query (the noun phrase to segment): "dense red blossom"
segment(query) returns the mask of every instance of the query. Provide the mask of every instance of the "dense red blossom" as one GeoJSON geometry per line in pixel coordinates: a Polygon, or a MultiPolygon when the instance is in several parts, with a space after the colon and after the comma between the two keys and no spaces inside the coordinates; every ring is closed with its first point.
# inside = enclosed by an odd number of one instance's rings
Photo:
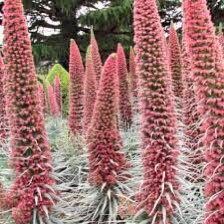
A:
{"type": "Polygon", "coordinates": [[[61,87],[61,82],[59,76],[56,76],[54,82],[54,90],[57,104],[59,109],[59,112],[61,115],[62,111],[62,102],[61,87]]]}
{"type": "Polygon", "coordinates": [[[128,73],[126,59],[124,50],[121,44],[118,44],[117,51],[117,69],[119,85],[119,106],[120,116],[121,122],[123,127],[130,127],[132,123],[133,114],[132,113],[131,97],[130,90],[128,82],[128,73]]]}
{"type": "Polygon", "coordinates": [[[91,41],[92,51],[91,51],[93,63],[96,76],[97,87],[99,85],[102,69],[102,62],[98,46],[98,44],[95,37],[93,30],[92,28],[91,31],[91,41]]]}
{"type": "Polygon", "coordinates": [[[84,115],[83,128],[85,132],[86,132],[90,125],[91,120],[96,97],[96,91],[97,87],[96,78],[95,72],[93,64],[92,55],[91,50],[92,52],[92,46],[90,46],[87,51],[86,60],[86,69],[84,87],[84,115]]]}
{"type": "Polygon", "coordinates": [[[42,84],[39,83],[38,85],[38,89],[40,104],[43,112],[44,114],[47,110],[47,108],[46,103],[47,105],[46,101],[45,92],[42,84]]]}
{"type": "Polygon", "coordinates": [[[4,189],[3,185],[0,181],[0,209],[3,209],[5,206],[5,193],[6,193],[4,189]]]}
{"type": "Polygon", "coordinates": [[[71,132],[73,135],[79,134],[82,132],[82,128],[83,106],[84,84],[84,68],[80,52],[78,47],[75,41],[71,39],[70,48],[70,52],[69,71],[70,75],[69,94],[69,116],[68,120],[69,128],[71,132]]]}
{"type": "Polygon", "coordinates": [[[224,191],[223,193],[224,179],[223,175],[224,169],[223,159],[224,131],[224,68],[222,50],[215,33],[215,29],[212,23],[210,13],[206,4],[206,0],[184,0],[184,12],[185,34],[188,39],[188,45],[190,50],[192,61],[194,81],[196,85],[196,94],[198,105],[198,112],[202,120],[201,130],[204,135],[202,139],[205,148],[204,155],[206,162],[204,174],[206,179],[204,190],[205,196],[207,201],[205,205],[206,211],[204,221],[205,224],[220,224],[224,222],[224,191]]]}
{"type": "Polygon", "coordinates": [[[177,166],[177,159],[178,153],[176,136],[176,120],[174,110],[174,103],[173,94],[170,85],[170,75],[166,55],[164,35],[160,20],[156,3],[156,0],[135,0],[134,7],[134,25],[136,49],[137,73],[139,79],[140,101],[141,122],[142,144],[142,157],[144,172],[144,179],[137,198],[139,203],[138,210],[143,209],[148,215],[149,223],[153,223],[158,224],[162,223],[171,224],[174,210],[179,201],[178,195],[179,185],[176,172],[177,166]]]}
{"type": "Polygon", "coordinates": [[[220,44],[222,48],[223,53],[224,55],[224,36],[222,31],[219,31],[218,38],[220,44]]]}
{"type": "Polygon", "coordinates": [[[175,96],[179,98],[180,97],[182,97],[183,91],[182,75],[181,68],[181,49],[178,36],[176,31],[174,25],[171,25],[169,33],[169,44],[168,42],[169,50],[169,57],[172,80],[174,91],[175,96]]]}
{"type": "MultiPolygon", "coordinates": [[[[201,132],[199,126],[198,128],[199,117],[197,111],[197,104],[195,96],[195,88],[193,74],[191,57],[190,56],[189,50],[185,41],[186,40],[183,40],[182,51],[182,59],[181,57],[182,65],[183,90],[183,122],[185,125],[185,134],[187,138],[186,144],[189,150],[188,159],[189,157],[189,162],[196,165],[202,162],[203,161],[200,144],[199,145],[200,139],[199,141],[200,134],[201,132]]],[[[194,181],[198,181],[201,176],[201,170],[199,169],[193,169],[192,171],[196,174],[192,176],[195,178],[191,180],[194,181]]]]}
{"type": "Polygon", "coordinates": [[[12,214],[16,224],[24,224],[31,223],[32,217],[34,210],[45,219],[45,215],[44,210],[51,210],[53,202],[45,195],[54,193],[48,188],[53,185],[54,181],[51,176],[52,169],[51,162],[51,154],[44,125],[44,120],[38,96],[38,86],[32,53],[31,43],[29,37],[28,31],[21,0],[4,0],[4,48],[5,70],[6,100],[7,116],[9,120],[10,131],[11,165],[14,171],[14,182],[8,194],[11,198],[12,210],[12,214]]]}
{"type": "Polygon", "coordinates": [[[122,177],[123,171],[127,168],[127,164],[124,153],[121,151],[122,145],[121,139],[117,125],[116,115],[117,111],[117,85],[116,62],[116,55],[112,53],[107,60],[104,66],[97,96],[92,119],[91,125],[88,132],[87,139],[89,154],[89,165],[90,169],[89,178],[91,184],[98,186],[100,186],[106,183],[108,187],[116,184],[118,180],[121,181],[124,176],[122,177]]]}
{"type": "Polygon", "coordinates": [[[50,112],[51,115],[55,117],[58,117],[60,114],[59,107],[57,102],[56,95],[52,86],[50,84],[48,87],[48,101],[50,112]]]}
{"type": "Polygon", "coordinates": [[[6,106],[4,90],[4,63],[2,58],[0,55],[0,141],[6,139],[6,138],[8,134],[8,125],[6,113],[6,106]]]}
{"type": "Polygon", "coordinates": [[[130,79],[130,83],[132,95],[135,98],[137,98],[138,94],[138,90],[137,87],[138,89],[137,83],[138,85],[138,79],[136,71],[136,69],[135,54],[133,49],[131,46],[130,50],[129,59],[129,67],[130,79]]]}

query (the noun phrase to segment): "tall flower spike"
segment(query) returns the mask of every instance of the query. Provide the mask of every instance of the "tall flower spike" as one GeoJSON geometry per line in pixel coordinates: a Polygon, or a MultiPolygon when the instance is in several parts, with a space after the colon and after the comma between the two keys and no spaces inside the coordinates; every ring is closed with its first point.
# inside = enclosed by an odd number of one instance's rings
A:
{"type": "Polygon", "coordinates": [[[132,95],[135,98],[137,98],[138,94],[137,87],[138,79],[136,74],[136,70],[135,55],[133,48],[131,46],[130,50],[129,61],[129,66],[130,80],[132,95]]]}
{"type": "Polygon", "coordinates": [[[54,89],[56,100],[58,106],[59,114],[63,113],[62,112],[62,101],[61,88],[61,84],[59,76],[56,76],[54,82],[54,89]]]}
{"type": "Polygon", "coordinates": [[[219,28],[218,38],[221,46],[222,47],[223,55],[224,53],[224,37],[223,33],[222,29],[223,31],[222,23],[220,23],[219,28]]]}
{"type": "Polygon", "coordinates": [[[144,172],[144,179],[137,198],[139,202],[138,210],[144,211],[147,215],[148,223],[172,223],[173,213],[179,201],[178,195],[179,185],[176,172],[177,160],[178,153],[176,136],[176,119],[174,113],[174,103],[173,94],[170,87],[170,77],[166,54],[163,30],[161,24],[156,3],[156,0],[135,0],[134,7],[134,25],[137,60],[137,73],[140,80],[139,84],[140,94],[140,110],[142,119],[141,123],[142,143],[142,156],[144,172]]]}
{"type": "Polygon", "coordinates": [[[46,104],[45,99],[45,92],[42,84],[38,83],[38,92],[40,104],[43,112],[44,114],[45,110],[44,112],[45,109],[45,102],[46,104]]]}
{"type": "Polygon", "coordinates": [[[5,191],[2,183],[0,181],[0,209],[3,209],[5,206],[5,191]]]}
{"type": "Polygon", "coordinates": [[[199,127],[197,125],[199,121],[199,117],[197,111],[197,104],[195,96],[195,88],[193,74],[192,63],[190,55],[185,38],[184,37],[182,47],[182,55],[181,59],[182,63],[182,67],[183,89],[183,122],[185,126],[185,130],[184,131],[187,138],[186,145],[188,149],[188,157],[189,161],[192,166],[193,175],[191,172],[192,179],[190,180],[193,182],[198,182],[201,178],[202,170],[197,168],[199,164],[203,165],[202,164],[203,159],[201,149],[199,142],[199,136],[201,136],[201,132],[199,127]]]}
{"type": "Polygon", "coordinates": [[[192,60],[194,81],[196,85],[196,94],[198,105],[198,112],[201,118],[201,130],[204,135],[202,139],[204,147],[204,155],[206,163],[204,171],[205,179],[204,193],[206,198],[204,224],[209,224],[224,223],[224,206],[223,202],[224,198],[224,194],[223,190],[224,180],[223,176],[224,168],[223,159],[224,155],[223,151],[224,139],[224,65],[222,55],[222,50],[215,33],[215,29],[211,19],[210,13],[208,9],[206,0],[184,0],[183,3],[185,30],[185,34],[188,39],[188,44],[192,60]]]}
{"type": "Polygon", "coordinates": [[[11,189],[8,195],[11,198],[12,214],[16,224],[24,224],[31,223],[32,219],[36,222],[41,219],[46,221],[49,212],[53,205],[52,200],[45,195],[53,195],[52,188],[55,181],[52,178],[51,154],[44,125],[44,120],[38,97],[38,86],[32,53],[31,43],[29,37],[28,30],[24,15],[23,6],[21,0],[4,0],[4,48],[5,70],[7,116],[9,120],[10,132],[11,165],[14,170],[14,181],[11,189]]]}
{"type": "Polygon", "coordinates": [[[174,93],[177,98],[181,98],[183,94],[183,84],[182,80],[181,63],[181,49],[177,33],[173,24],[172,24],[170,28],[169,35],[169,45],[168,43],[169,48],[170,66],[172,78],[172,81],[174,89],[174,93]]]}
{"type": "Polygon", "coordinates": [[[119,104],[120,116],[121,122],[123,127],[130,127],[132,123],[132,118],[133,114],[132,113],[132,109],[129,85],[128,82],[128,74],[126,60],[125,53],[123,48],[120,43],[119,45],[118,43],[117,52],[117,68],[119,83],[119,104]]]}
{"type": "Polygon", "coordinates": [[[98,46],[94,33],[93,28],[91,28],[91,39],[90,43],[92,47],[92,51],[91,51],[94,68],[96,76],[96,80],[98,86],[99,85],[101,73],[102,71],[102,62],[98,46]]]}
{"type": "Polygon", "coordinates": [[[68,120],[69,128],[71,132],[73,135],[80,134],[81,134],[82,130],[83,105],[84,85],[84,68],[80,52],[78,47],[75,41],[71,39],[70,48],[70,54],[69,71],[70,75],[69,96],[69,116],[68,120]]]}
{"type": "Polygon", "coordinates": [[[122,172],[126,169],[127,165],[124,153],[119,150],[122,148],[121,139],[117,125],[116,115],[117,111],[117,85],[116,62],[116,54],[110,55],[105,64],[103,70],[94,110],[93,116],[90,128],[88,132],[87,138],[87,142],[89,147],[89,163],[90,171],[89,175],[90,179],[90,183],[96,186],[103,186],[105,183],[107,187],[111,187],[117,184],[117,182],[122,180],[122,172]]]}
{"type": "Polygon", "coordinates": [[[59,107],[57,102],[56,95],[52,86],[50,84],[48,87],[48,101],[49,105],[50,113],[53,117],[58,117],[60,114],[59,107]]]}
{"type": "Polygon", "coordinates": [[[3,140],[5,140],[8,134],[8,125],[6,113],[6,106],[4,90],[4,63],[1,56],[0,57],[0,143],[3,140]]]}
{"type": "Polygon", "coordinates": [[[86,70],[84,86],[84,119],[83,123],[84,127],[83,129],[86,133],[89,126],[92,118],[93,110],[94,106],[96,97],[96,79],[95,72],[93,64],[92,55],[91,53],[92,49],[91,45],[90,45],[87,51],[86,58],[86,70]]]}

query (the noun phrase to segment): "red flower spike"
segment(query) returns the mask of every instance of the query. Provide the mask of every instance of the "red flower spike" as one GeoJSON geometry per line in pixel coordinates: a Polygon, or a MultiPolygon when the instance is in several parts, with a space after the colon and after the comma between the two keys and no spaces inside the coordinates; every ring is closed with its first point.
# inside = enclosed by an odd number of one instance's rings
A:
{"type": "Polygon", "coordinates": [[[1,182],[0,183],[0,209],[1,209],[5,208],[6,204],[5,203],[5,193],[6,193],[3,186],[1,182]]]}
{"type": "Polygon", "coordinates": [[[117,70],[119,82],[119,104],[120,116],[121,122],[123,127],[130,127],[132,123],[132,118],[133,118],[131,102],[130,96],[130,92],[128,82],[128,78],[127,80],[128,74],[126,60],[125,53],[121,44],[118,44],[117,51],[117,70]]]}
{"type": "Polygon", "coordinates": [[[69,97],[69,115],[68,122],[69,128],[71,132],[73,135],[80,134],[81,134],[82,130],[83,105],[84,87],[84,68],[80,52],[78,47],[75,41],[71,39],[70,48],[70,55],[69,70],[70,76],[69,97]]]}
{"type": "Polygon", "coordinates": [[[172,78],[173,81],[172,81],[174,89],[174,93],[176,97],[181,98],[182,98],[183,94],[182,71],[181,73],[181,50],[179,41],[177,33],[174,27],[174,25],[171,25],[169,33],[169,45],[168,43],[169,49],[169,56],[170,66],[172,78]]]}
{"type": "Polygon", "coordinates": [[[223,54],[224,54],[224,41],[223,28],[221,23],[220,22],[219,29],[218,38],[220,45],[221,45],[223,54]]]}
{"type": "Polygon", "coordinates": [[[224,53],[224,37],[223,33],[220,33],[218,36],[221,47],[222,45],[223,55],[224,53]]]}
{"type": "MultiPolygon", "coordinates": [[[[196,125],[199,121],[199,117],[197,111],[197,104],[195,96],[195,89],[192,66],[192,63],[188,48],[185,40],[183,40],[182,51],[182,55],[181,59],[182,63],[182,67],[183,89],[183,122],[185,125],[185,135],[186,135],[188,139],[186,143],[189,149],[190,149],[188,157],[191,164],[197,165],[203,161],[202,154],[200,150],[199,149],[199,136],[201,136],[201,133],[200,128],[196,127],[196,125]]],[[[190,181],[195,182],[196,182],[201,179],[201,170],[199,169],[195,170],[194,168],[193,172],[198,174],[192,176],[195,177],[190,181]]]]}
{"type": "Polygon", "coordinates": [[[45,109],[47,109],[46,105],[45,92],[42,84],[39,83],[38,85],[38,89],[40,104],[43,112],[44,114],[47,110],[45,109]]]}
{"type": "Polygon", "coordinates": [[[96,186],[101,186],[106,183],[107,187],[115,185],[118,181],[122,181],[122,175],[123,171],[127,169],[128,165],[126,161],[124,153],[120,151],[122,146],[120,134],[117,125],[117,121],[116,117],[117,111],[117,85],[116,62],[116,54],[111,54],[105,63],[103,70],[95,105],[92,119],[90,127],[88,131],[87,138],[88,147],[89,153],[89,165],[90,169],[89,178],[90,183],[96,186]]]}
{"type": "Polygon", "coordinates": [[[58,117],[60,114],[59,107],[57,102],[56,95],[52,86],[50,84],[48,87],[48,98],[50,113],[53,117],[58,117]]]}
{"type": "Polygon", "coordinates": [[[4,63],[2,58],[0,55],[0,141],[5,140],[7,138],[8,134],[8,123],[6,113],[6,101],[4,92],[4,63]]]}
{"type": "Polygon", "coordinates": [[[138,210],[142,209],[148,214],[149,223],[153,222],[157,224],[163,223],[165,219],[167,224],[172,224],[174,210],[180,199],[178,198],[179,184],[177,180],[177,157],[179,153],[177,148],[176,131],[176,119],[174,111],[174,100],[172,91],[170,87],[170,79],[169,66],[167,62],[164,35],[156,3],[156,0],[135,0],[134,5],[134,25],[136,49],[137,73],[139,79],[140,101],[142,144],[142,157],[144,172],[144,179],[137,197],[139,203],[138,210]]]}
{"type": "Polygon", "coordinates": [[[135,55],[133,48],[131,46],[130,50],[129,61],[129,66],[130,78],[131,88],[132,94],[134,98],[137,98],[138,94],[138,89],[137,91],[138,85],[137,87],[138,83],[138,78],[136,74],[136,70],[135,55]]]}
{"type": "Polygon", "coordinates": [[[54,204],[44,195],[54,193],[47,186],[52,186],[55,182],[51,176],[52,171],[51,160],[51,154],[44,125],[44,120],[38,96],[38,86],[32,53],[31,43],[29,37],[28,30],[24,14],[22,0],[4,0],[4,48],[5,70],[6,106],[10,129],[11,165],[14,171],[14,182],[6,200],[11,199],[9,203],[13,206],[12,211],[13,218],[16,224],[24,224],[31,223],[34,210],[45,220],[44,208],[46,207],[49,212],[54,204]],[[38,199],[35,204],[36,197],[38,199]]]}
{"type": "Polygon", "coordinates": [[[95,37],[94,32],[92,27],[91,32],[91,38],[90,43],[92,47],[92,51],[91,51],[94,68],[96,76],[97,87],[99,85],[102,69],[102,62],[98,46],[98,44],[95,37]]]}
{"type": "Polygon", "coordinates": [[[196,94],[198,105],[198,113],[202,120],[201,131],[204,135],[202,139],[204,147],[204,156],[206,163],[204,171],[204,175],[206,179],[204,189],[204,194],[206,198],[204,224],[215,224],[224,222],[224,203],[223,205],[224,195],[223,189],[224,183],[223,175],[224,169],[223,159],[224,155],[223,151],[224,139],[224,67],[222,49],[216,35],[214,26],[211,20],[211,16],[206,4],[207,4],[206,0],[184,0],[183,2],[185,30],[185,34],[188,41],[189,52],[190,52],[192,61],[194,81],[196,85],[196,94]]]}
{"type": "Polygon", "coordinates": [[[58,106],[59,112],[59,114],[62,114],[62,101],[61,88],[61,84],[59,76],[56,76],[54,82],[54,89],[56,100],[58,106]]]}
{"type": "Polygon", "coordinates": [[[96,82],[96,77],[94,68],[93,64],[92,55],[91,50],[92,52],[92,47],[90,46],[87,51],[86,58],[86,70],[84,86],[84,118],[83,125],[84,125],[83,129],[86,133],[92,118],[93,110],[95,102],[96,96],[96,87],[97,89],[96,82]]]}

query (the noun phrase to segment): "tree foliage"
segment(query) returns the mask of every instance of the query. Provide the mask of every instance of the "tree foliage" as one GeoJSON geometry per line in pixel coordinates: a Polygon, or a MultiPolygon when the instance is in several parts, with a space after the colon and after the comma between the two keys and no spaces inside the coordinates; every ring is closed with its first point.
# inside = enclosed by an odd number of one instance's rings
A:
{"type": "MultiPolygon", "coordinates": [[[[132,14],[133,0],[48,0],[23,0],[27,17],[29,22],[29,30],[31,36],[36,64],[40,61],[49,61],[53,62],[57,60],[67,68],[68,64],[68,59],[69,39],[75,39],[80,48],[81,53],[84,55],[87,47],[89,43],[91,26],[93,26],[97,41],[98,41],[103,59],[105,59],[111,52],[116,50],[116,46],[119,41],[122,44],[126,50],[133,44],[132,14]]],[[[181,0],[158,0],[159,10],[163,26],[167,31],[171,22],[177,23],[181,21],[181,0]]],[[[212,12],[214,22],[218,25],[220,21],[224,21],[224,1],[207,0],[212,12]]],[[[2,7],[3,3],[0,3],[0,10],[2,7]]]]}

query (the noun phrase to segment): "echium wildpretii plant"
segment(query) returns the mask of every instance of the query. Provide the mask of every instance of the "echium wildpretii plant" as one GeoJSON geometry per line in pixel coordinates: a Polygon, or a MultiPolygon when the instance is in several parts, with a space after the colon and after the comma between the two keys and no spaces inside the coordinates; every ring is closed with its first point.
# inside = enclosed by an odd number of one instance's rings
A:
{"type": "Polygon", "coordinates": [[[54,82],[54,90],[56,101],[58,106],[59,114],[63,113],[62,112],[62,105],[63,107],[62,102],[62,96],[61,87],[61,83],[60,79],[58,75],[56,75],[54,82]]]}
{"type": "Polygon", "coordinates": [[[60,116],[60,112],[58,103],[56,97],[56,95],[54,89],[50,84],[47,88],[48,88],[48,99],[49,111],[51,116],[56,117],[60,116]]]}
{"type": "Polygon", "coordinates": [[[133,117],[131,101],[131,96],[130,87],[128,83],[128,73],[126,59],[124,50],[121,44],[118,44],[117,51],[117,72],[118,76],[119,96],[119,104],[120,118],[122,127],[127,128],[131,126],[133,117]]]}
{"type": "Polygon", "coordinates": [[[6,106],[4,88],[4,63],[2,58],[0,55],[0,142],[6,140],[6,138],[8,135],[8,123],[6,113],[6,106]]]}
{"type": "Polygon", "coordinates": [[[44,114],[48,111],[48,107],[46,99],[45,91],[43,85],[44,84],[38,83],[38,91],[39,99],[42,110],[44,114]]]}
{"type": "Polygon", "coordinates": [[[189,51],[191,55],[193,76],[196,87],[197,110],[201,120],[201,131],[203,135],[201,139],[204,147],[203,153],[206,164],[204,170],[205,181],[204,188],[204,194],[206,199],[205,208],[204,224],[212,224],[224,222],[224,203],[223,205],[224,194],[223,190],[224,180],[223,176],[224,168],[223,160],[224,156],[223,150],[224,140],[224,67],[222,49],[216,36],[214,26],[211,20],[211,16],[206,4],[207,4],[206,0],[183,0],[184,18],[184,35],[186,35],[189,51]]]}
{"type": "Polygon", "coordinates": [[[140,101],[141,124],[142,144],[142,156],[144,176],[143,183],[140,188],[140,192],[137,196],[138,204],[137,210],[138,210],[137,217],[141,222],[158,224],[163,223],[172,223],[174,212],[179,206],[179,184],[177,180],[177,159],[179,152],[177,148],[176,131],[176,120],[174,110],[174,98],[170,83],[170,77],[166,55],[164,39],[164,35],[160,20],[156,3],[156,0],[135,0],[134,5],[134,29],[135,33],[137,72],[139,79],[140,101]]]}
{"type": "Polygon", "coordinates": [[[181,69],[181,49],[179,41],[178,35],[173,24],[172,24],[170,28],[169,35],[169,44],[168,42],[169,50],[169,56],[171,73],[172,77],[172,81],[174,90],[174,93],[177,98],[181,98],[183,94],[182,72],[181,69]]]}
{"type": "Polygon", "coordinates": [[[75,41],[71,39],[70,47],[69,72],[70,76],[69,91],[69,112],[68,123],[70,131],[72,135],[81,134],[82,132],[82,127],[83,107],[84,85],[84,68],[80,52],[78,47],[75,41]]]}
{"type": "Polygon", "coordinates": [[[88,130],[87,139],[89,158],[89,181],[92,186],[98,190],[98,200],[96,197],[95,206],[95,210],[93,207],[93,212],[90,216],[91,221],[111,221],[115,222],[118,218],[117,212],[119,200],[119,195],[122,196],[123,190],[123,185],[129,176],[126,171],[129,166],[127,162],[124,154],[122,151],[122,143],[120,134],[117,125],[116,115],[117,111],[117,91],[116,54],[111,54],[105,63],[100,82],[92,119],[90,126],[88,130]]]}
{"type": "Polygon", "coordinates": [[[224,40],[223,27],[221,22],[219,26],[218,38],[219,42],[222,47],[223,53],[224,55],[224,40]]]}
{"type": "Polygon", "coordinates": [[[102,70],[102,63],[101,56],[99,50],[98,44],[94,34],[93,28],[91,28],[91,38],[90,43],[92,47],[90,48],[92,48],[91,52],[93,63],[94,68],[96,76],[96,84],[98,87],[100,80],[100,78],[102,70]]]}
{"type": "Polygon", "coordinates": [[[32,53],[31,43],[29,37],[28,31],[21,0],[4,0],[4,50],[5,70],[6,100],[7,116],[9,120],[11,156],[10,162],[15,174],[13,184],[8,193],[6,198],[8,207],[12,208],[12,215],[16,224],[27,224],[32,222],[43,222],[48,220],[48,217],[54,203],[54,193],[53,186],[55,182],[51,175],[52,171],[50,146],[49,146],[44,125],[44,120],[38,96],[38,86],[32,53]]]}
{"type": "Polygon", "coordinates": [[[87,51],[86,56],[86,68],[85,72],[84,91],[84,104],[83,123],[83,128],[84,132],[86,132],[88,128],[92,118],[93,110],[95,102],[96,96],[97,85],[96,81],[96,77],[93,63],[92,56],[92,46],[90,45],[87,51]]]}
{"type": "MultiPolygon", "coordinates": [[[[130,84],[132,96],[133,97],[136,99],[138,95],[138,79],[136,71],[136,70],[135,53],[133,48],[131,46],[129,56],[129,68],[130,80],[130,84]]],[[[133,101],[136,102],[136,100],[133,101]]]]}
{"type": "Polygon", "coordinates": [[[199,126],[198,128],[199,122],[199,118],[197,110],[197,104],[195,94],[195,87],[192,69],[192,63],[188,47],[187,41],[184,36],[182,43],[182,53],[181,57],[182,67],[183,91],[183,98],[182,102],[183,108],[182,107],[183,113],[184,133],[186,138],[185,142],[187,149],[187,155],[188,161],[191,165],[190,169],[192,172],[190,173],[191,181],[196,182],[202,179],[201,173],[202,171],[202,161],[203,161],[200,140],[201,132],[199,126]]]}

